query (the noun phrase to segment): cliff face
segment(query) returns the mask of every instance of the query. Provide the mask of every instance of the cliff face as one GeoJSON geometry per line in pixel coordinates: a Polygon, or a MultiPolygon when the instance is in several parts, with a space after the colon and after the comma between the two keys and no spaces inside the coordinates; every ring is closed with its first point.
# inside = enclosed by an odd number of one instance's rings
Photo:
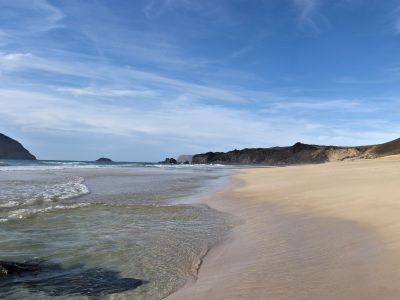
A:
{"type": "Polygon", "coordinates": [[[372,158],[396,154],[400,154],[400,138],[388,143],[377,145],[368,146],[350,147],[323,146],[298,143],[292,146],[286,147],[260,148],[255,148],[239,150],[235,150],[227,152],[210,152],[202,154],[193,155],[192,163],[197,164],[207,164],[211,163],[230,164],[254,164],[277,165],[310,164],[314,164],[335,161],[340,161],[355,158],[372,158]]]}
{"type": "Polygon", "coordinates": [[[36,160],[36,157],[33,155],[27,150],[17,141],[5,135],[0,133],[0,159],[8,159],[29,160],[36,160]]]}

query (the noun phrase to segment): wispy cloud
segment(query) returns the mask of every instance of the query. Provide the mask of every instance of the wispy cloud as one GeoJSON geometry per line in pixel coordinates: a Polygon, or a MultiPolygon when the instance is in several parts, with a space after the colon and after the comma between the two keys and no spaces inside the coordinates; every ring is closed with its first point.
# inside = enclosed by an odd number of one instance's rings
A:
{"type": "Polygon", "coordinates": [[[251,44],[249,45],[247,45],[238,50],[234,51],[230,56],[230,58],[237,59],[235,58],[239,58],[247,54],[253,50],[254,46],[251,44]]]}
{"type": "Polygon", "coordinates": [[[17,10],[24,13],[24,18],[18,20],[18,22],[4,22],[2,25],[2,30],[16,34],[21,30],[28,32],[47,31],[60,25],[59,23],[64,18],[64,14],[57,8],[45,0],[17,0],[13,1],[1,0],[0,5],[4,15],[8,13],[12,16],[14,11],[17,10]]]}
{"type": "MultiPolygon", "coordinates": [[[[47,59],[27,53],[0,53],[0,65],[4,73],[6,71],[12,72],[10,74],[20,71],[29,70],[33,70],[53,73],[58,75],[67,75],[90,79],[91,80],[105,80],[109,82],[114,82],[117,78],[121,83],[125,81],[131,86],[131,82],[135,82],[137,86],[143,86],[147,91],[150,87],[154,90],[160,89],[164,91],[171,90],[193,96],[193,99],[201,99],[201,98],[218,100],[224,102],[241,103],[248,102],[248,98],[233,90],[181,80],[157,74],[157,73],[135,69],[131,67],[118,66],[106,64],[100,61],[80,63],[81,62],[68,62],[52,59],[47,59]]],[[[90,90],[79,89],[74,91],[89,94],[90,90]]]]}
{"type": "MultiPolygon", "coordinates": [[[[282,145],[295,142],[299,140],[311,142],[332,143],[331,133],[336,130],[336,142],[347,144],[357,144],[361,138],[366,140],[367,136],[357,137],[357,132],[346,132],[346,124],[339,124],[328,126],[303,118],[292,118],[285,114],[277,114],[268,116],[244,110],[205,104],[189,104],[183,103],[177,98],[172,98],[155,106],[151,105],[143,106],[139,103],[131,102],[127,106],[120,103],[105,103],[93,102],[88,98],[84,102],[81,98],[74,100],[59,95],[41,92],[0,89],[0,98],[2,99],[1,120],[10,122],[16,126],[28,127],[32,130],[42,130],[60,132],[67,132],[117,135],[154,141],[177,142],[183,147],[196,144],[197,149],[204,149],[203,141],[207,141],[207,150],[229,150],[232,146],[239,147],[282,145]]],[[[292,109],[323,109],[330,110],[339,108],[343,103],[317,104],[291,103],[292,109]]]]}
{"type": "Polygon", "coordinates": [[[158,94],[151,90],[126,89],[108,88],[97,87],[91,86],[92,87],[72,88],[56,88],[56,90],[65,93],[77,96],[91,96],[112,97],[154,97],[158,94]]]}
{"type": "Polygon", "coordinates": [[[64,18],[64,14],[57,8],[49,3],[48,1],[44,0],[33,0],[29,1],[23,0],[21,5],[27,6],[27,3],[28,4],[35,9],[41,11],[45,12],[47,14],[47,18],[48,20],[53,22],[57,22],[63,19],[64,18]]]}
{"type": "Polygon", "coordinates": [[[160,15],[170,10],[178,8],[182,8],[194,11],[198,11],[202,9],[202,7],[201,2],[190,0],[151,0],[144,6],[143,11],[147,17],[155,17],[160,15]]]}
{"type": "Polygon", "coordinates": [[[321,0],[293,0],[294,5],[297,7],[299,14],[299,21],[301,26],[310,28],[318,32],[322,31],[322,29],[330,26],[330,23],[326,17],[320,12],[321,0]]]}
{"type": "Polygon", "coordinates": [[[171,12],[178,10],[184,10],[194,12],[200,15],[214,20],[220,22],[231,23],[233,19],[230,13],[227,5],[225,5],[224,1],[215,1],[205,0],[201,1],[193,0],[151,0],[143,7],[143,13],[149,18],[158,17],[166,13],[171,12]]]}
{"type": "MultiPolygon", "coordinates": [[[[193,139],[193,129],[198,128],[195,135],[197,140],[207,140],[216,148],[228,149],[231,144],[243,146],[253,144],[255,140],[271,141],[273,135],[272,128],[281,123],[281,129],[290,136],[297,130],[289,129],[293,124],[282,123],[280,119],[265,120],[245,111],[225,108],[212,105],[188,105],[180,103],[178,99],[170,99],[169,103],[162,104],[145,108],[133,105],[125,106],[98,103],[94,106],[89,102],[76,101],[42,93],[24,92],[13,90],[0,90],[0,96],[2,100],[2,109],[0,113],[3,120],[7,119],[19,126],[27,126],[31,128],[51,130],[102,133],[132,136],[144,134],[154,138],[162,136],[168,136],[172,139],[179,139],[190,144],[193,139]],[[247,127],[241,126],[245,122],[247,127]]],[[[305,133],[306,129],[300,129],[305,133]]]]}

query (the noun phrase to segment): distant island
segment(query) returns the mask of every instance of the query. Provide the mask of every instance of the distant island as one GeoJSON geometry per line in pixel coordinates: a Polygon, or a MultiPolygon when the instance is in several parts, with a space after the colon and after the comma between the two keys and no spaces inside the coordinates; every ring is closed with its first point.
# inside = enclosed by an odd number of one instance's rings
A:
{"type": "Polygon", "coordinates": [[[101,162],[110,163],[114,161],[109,158],[103,157],[100,158],[95,161],[97,162],[101,162]]]}
{"type": "Polygon", "coordinates": [[[192,157],[192,164],[254,164],[277,165],[314,164],[336,161],[340,161],[352,159],[367,159],[400,154],[400,138],[390,142],[376,145],[352,147],[325,146],[297,143],[292,146],[284,147],[260,148],[248,148],[241,150],[235,150],[227,152],[209,152],[201,154],[197,154],[192,157]]]}
{"type": "Polygon", "coordinates": [[[15,140],[5,135],[0,133],[0,159],[5,159],[26,160],[36,160],[36,157],[29,152],[28,150],[24,148],[22,144],[15,140]]]}

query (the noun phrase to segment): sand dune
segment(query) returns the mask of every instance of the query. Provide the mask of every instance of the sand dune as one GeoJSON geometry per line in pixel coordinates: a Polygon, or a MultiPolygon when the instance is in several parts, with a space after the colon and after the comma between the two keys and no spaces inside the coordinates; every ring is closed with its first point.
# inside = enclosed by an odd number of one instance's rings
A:
{"type": "Polygon", "coordinates": [[[201,268],[197,282],[173,294],[169,299],[400,299],[400,176],[400,160],[393,156],[392,160],[370,160],[295,167],[248,169],[233,178],[236,183],[233,188],[220,194],[218,198],[204,200],[211,206],[238,216],[243,222],[234,229],[231,236],[207,255],[201,268]]]}

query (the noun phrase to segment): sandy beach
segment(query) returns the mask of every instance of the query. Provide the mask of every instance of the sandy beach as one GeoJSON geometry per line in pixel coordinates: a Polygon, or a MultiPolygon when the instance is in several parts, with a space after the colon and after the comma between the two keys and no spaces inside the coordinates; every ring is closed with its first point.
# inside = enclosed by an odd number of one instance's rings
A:
{"type": "Polygon", "coordinates": [[[241,169],[238,175],[233,176],[233,187],[205,200],[211,207],[238,216],[240,223],[227,239],[208,253],[199,271],[198,280],[173,294],[167,299],[369,299],[400,299],[400,293],[400,173],[400,157],[382,159],[275,168],[241,169]]]}

